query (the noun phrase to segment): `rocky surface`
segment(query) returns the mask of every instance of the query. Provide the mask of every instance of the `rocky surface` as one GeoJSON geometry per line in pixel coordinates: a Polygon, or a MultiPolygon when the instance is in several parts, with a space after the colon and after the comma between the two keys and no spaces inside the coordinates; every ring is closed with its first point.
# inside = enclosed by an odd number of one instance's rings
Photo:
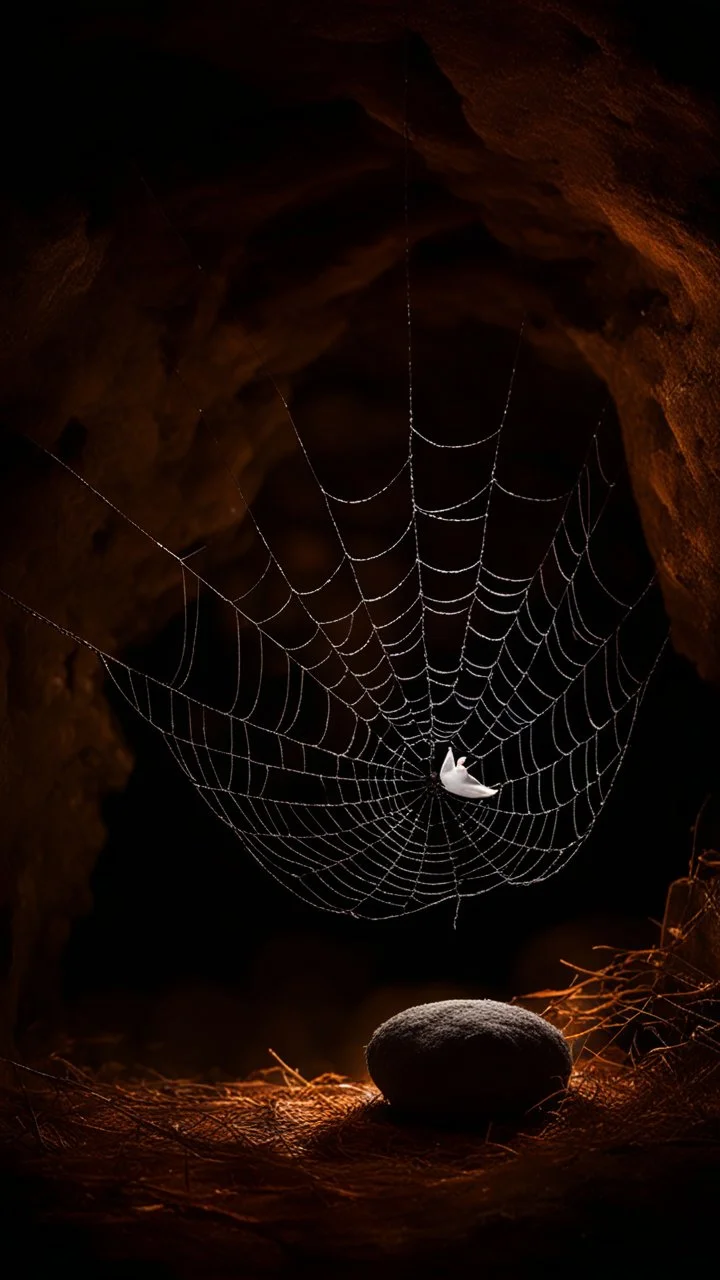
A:
{"type": "Polygon", "coordinates": [[[420,1005],[402,1011],[377,1027],[366,1049],[369,1074],[395,1112],[414,1118],[464,1124],[519,1120],[530,1111],[563,1096],[572,1068],[570,1048],[562,1033],[537,1014],[501,1001],[484,1000],[448,1000],[420,1005]]]}
{"type": "MultiPolygon", "coordinates": [[[[231,581],[247,541],[231,471],[252,495],[293,445],[270,372],[316,446],[340,462],[390,436],[404,416],[402,305],[404,106],[407,96],[416,322],[427,414],[439,417],[483,394],[482,411],[492,412],[499,393],[463,386],[455,353],[473,343],[492,362],[510,359],[522,318],[550,422],[572,443],[574,414],[595,412],[604,382],[618,409],[634,491],[679,648],[708,680],[720,676],[720,530],[717,351],[720,336],[717,131],[705,6],[687,3],[670,25],[648,6],[574,0],[394,5],[365,0],[298,7],[280,0],[271,6],[155,5],[70,6],[44,31],[9,28],[4,45],[7,136],[2,197],[0,384],[4,425],[0,584],[75,632],[113,651],[152,635],[181,605],[177,575],[159,551],[58,467],[17,439],[24,433],[55,452],[155,536],[179,552],[209,541],[206,568],[231,581]]],[[[2,606],[0,762],[3,822],[0,870],[0,965],[5,1029],[56,955],[74,915],[87,904],[87,875],[103,839],[100,797],[126,779],[131,762],[110,714],[96,663],[69,640],[2,606]]],[[[287,509],[295,525],[290,552],[301,562],[327,554],[300,512],[287,509]]],[[[543,441],[527,466],[542,471],[544,460],[543,441]]]]}

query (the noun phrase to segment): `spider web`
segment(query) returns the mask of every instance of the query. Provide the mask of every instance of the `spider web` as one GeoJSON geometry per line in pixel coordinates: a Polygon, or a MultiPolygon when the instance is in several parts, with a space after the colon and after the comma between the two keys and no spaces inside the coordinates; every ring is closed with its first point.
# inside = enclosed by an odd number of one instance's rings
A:
{"type": "Polygon", "coordinates": [[[183,629],[176,669],[165,680],[95,648],[110,678],[137,713],[161,733],[180,767],[210,807],[269,872],[299,896],[322,908],[373,918],[397,915],[508,885],[531,885],[560,870],[590,835],[622,762],[639,704],[659,654],[638,674],[623,656],[652,592],[649,585],[631,602],[620,598],[596,565],[596,545],[614,487],[603,467],[597,430],[571,493],[548,499],[521,494],[505,484],[503,459],[517,356],[501,418],[494,430],[475,439],[436,440],[417,427],[413,415],[411,366],[409,435],[403,461],[369,493],[335,492],[325,484],[288,411],[307,485],[321,508],[334,554],[333,568],[312,586],[295,583],[252,509],[246,507],[258,562],[241,594],[231,599],[178,554],[144,530],[58,457],[57,462],[177,564],[184,594],[183,629]],[[491,534],[526,525],[555,502],[560,516],[547,550],[533,574],[515,577],[506,571],[514,552],[491,534]],[[448,794],[436,772],[449,746],[498,795],[481,802],[448,794]],[[207,667],[219,661],[212,631],[218,608],[231,619],[233,642],[214,683],[224,695],[207,700],[207,667]]]}
{"type": "MultiPolygon", "coordinates": [[[[373,918],[395,916],[504,885],[531,885],[562,869],[591,833],[623,760],[639,705],[660,654],[633,672],[625,657],[652,583],[629,602],[616,593],[596,564],[595,546],[614,486],[604,471],[597,429],[570,493],[546,498],[519,492],[506,482],[503,451],[521,341],[498,424],[476,438],[433,438],[415,420],[408,214],[408,133],[405,123],[405,285],[407,328],[408,434],[401,462],[367,494],[325,484],[277,383],[267,374],[287,413],[307,487],[314,492],[334,556],[333,568],[310,586],[294,580],[276,546],[278,529],[265,530],[234,478],[252,530],[257,568],[240,594],[230,598],[178,553],[163,544],[54,453],[56,462],[177,565],[182,580],[184,625],[176,669],[166,679],[140,671],[55,623],[50,625],[98,654],[112,682],[141,717],[161,733],[179,766],[217,816],[269,872],[301,898],[326,909],[373,918]],[[559,517],[547,550],[533,574],[516,576],[512,553],[492,531],[527,527],[534,511],[556,505],[559,517]],[[498,795],[483,801],[451,795],[439,784],[438,768],[449,747],[498,795]],[[233,641],[226,668],[211,681],[225,693],[208,700],[206,670],[218,663],[210,625],[219,607],[230,617],[233,641]]],[[[1,593],[44,622],[51,621],[0,588],[1,593]]]]}

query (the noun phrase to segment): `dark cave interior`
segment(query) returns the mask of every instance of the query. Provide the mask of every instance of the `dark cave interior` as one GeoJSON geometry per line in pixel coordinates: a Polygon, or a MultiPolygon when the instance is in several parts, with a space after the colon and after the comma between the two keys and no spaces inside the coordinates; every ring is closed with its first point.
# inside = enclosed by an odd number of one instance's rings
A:
{"type": "MultiPolygon", "coordinates": [[[[363,1046],[378,1021],[406,1004],[457,995],[507,998],[567,981],[561,959],[592,967],[597,946],[652,946],[670,882],[684,875],[694,846],[718,843],[717,685],[720,672],[720,530],[717,353],[720,276],[717,100],[708,4],[693,2],[671,17],[644,3],[391,3],[212,5],[119,2],[103,6],[74,3],[40,26],[16,16],[5,40],[0,327],[0,587],[61,626],[142,669],[165,671],[178,644],[183,592],[165,559],[42,450],[81,473],[120,510],[231,593],[243,587],[257,549],[230,480],[236,474],[289,569],[301,579],[330,567],[328,540],[301,469],[282,397],[328,488],[363,493],[401,458],[408,414],[404,200],[410,237],[415,414],[432,437],[458,439],[501,417],[520,332],[520,357],[509,417],[508,480],[540,496],[571,486],[599,417],[619,483],[600,551],[621,586],[657,571],[657,629],[669,620],[671,640],[647,694],[624,766],[591,837],[568,867],[542,884],[464,899],[454,928],[455,903],[380,924],[315,911],[275,883],[208,811],[154,734],[113,691],[91,653],[0,600],[0,784],[4,814],[0,871],[0,1051],[32,1058],[57,1045],[89,1069],[229,1080],[267,1066],[270,1047],[309,1078],[329,1071],[364,1078],[363,1046]]],[[[495,534],[513,564],[534,565],[553,531],[551,515],[520,525],[509,516],[495,534]]],[[[198,689],[209,696],[219,675],[208,660],[198,689]]],[[[218,651],[232,642],[219,617],[218,651]]],[[[358,539],[383,535],[357,521],[358,539]]]]}

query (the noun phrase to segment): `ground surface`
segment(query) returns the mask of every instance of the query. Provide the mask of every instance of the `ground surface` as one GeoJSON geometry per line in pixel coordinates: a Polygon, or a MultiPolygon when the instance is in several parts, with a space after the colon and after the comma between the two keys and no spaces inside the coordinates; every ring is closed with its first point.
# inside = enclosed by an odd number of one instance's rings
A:
{"type": "Polygon", "coordinates": [[[710,1113],[689,1107],[667,1079],[662,1117],[648,1111],[647,1080],[595,1063],[576,1073],[564,1110],[545,1129],[525,1132],[449,1133],[396,1126],[370,1087],[323,1080],[307,1085],[285,1073],[283,1084],[268,1079],[223,1086],[171,1082],[112,1084],[95,1081],[56,1063],[59,1085],[23,1072],[2,1099],[4,1241],[12,1244],[30,1277],[60,1265],[76,1276],[212,1278],[276,1275],[353,1276],[441,1275],[529,1276],[544,1266],[570,1266],[580,1274],[670,1274],[673,1267],[697,1264],[711,1241],[720,1182],[720,1126],[710,1113]]]}

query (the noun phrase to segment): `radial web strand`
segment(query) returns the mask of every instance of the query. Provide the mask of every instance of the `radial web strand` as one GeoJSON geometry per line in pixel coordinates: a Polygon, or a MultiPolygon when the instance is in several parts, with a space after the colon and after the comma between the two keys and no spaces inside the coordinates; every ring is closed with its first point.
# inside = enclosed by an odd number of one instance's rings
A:
{"type": "Polygon", "coordinates": [[[269,872],[298,895],[323,908],[369,917],[397,916],[442,901],[482,893],[498,886],[533,884],[560,870],[589,836],[623,759],[638,706],[658,657],[631,665],[625,654],[652,594],[648,587],[630,602],[619,596],[597,565],[596,545],[614,487],[603,470],[597,431],[571,493],[548,498],[519,494],[504,479],[509,396],[498,426],[474,439],[435,440],[412,421],[405,458],[367,494],[331,491],[297,433],[300,465],[321,506],[334,559],[330,570],[311,586],[295,584],[274,545],[277,541],[248,508],[258,566],[239,596],[230,599],[183,558],[142,529],[78,474],[76,479],[176,562],[184,593],[184,625],[177,661],[164,681],[97,649],[111,679],[138,714],[163,735],[180,768],[210,807],[269,872]],[[509,573],[512,550],[495,534],[526,526],[555,503],[558,521],[546,553],[531,576],[509,573]],[[447,793],[437,775],[448,747],[498,794],[481,801],[447,793]],[[233,634],[220,697],[209,700],[201,673],[214,652],[210,625],[221,611],[233,634]]]}

